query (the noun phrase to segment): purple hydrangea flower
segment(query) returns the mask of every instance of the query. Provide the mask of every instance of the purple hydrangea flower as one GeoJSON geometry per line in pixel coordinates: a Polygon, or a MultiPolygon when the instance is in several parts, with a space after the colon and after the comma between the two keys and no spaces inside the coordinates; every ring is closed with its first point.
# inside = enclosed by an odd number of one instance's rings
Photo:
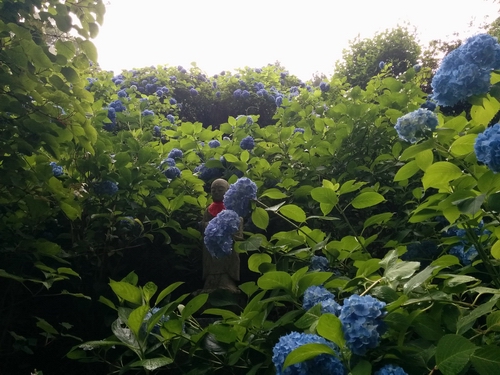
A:
{"type": "Polygon", "coordinates": [[[172,106],[173,105],[177,104],[177,102],[175,98],[170,98],[169,102],[172,106]]]}
{"type": "Polygon", "coordinates": [[[398,119],[395,128],[400,138],[411,143],[415,143],[419,140],[422,139],[426,131],[434,131],[438,123],[438,118],[433,112],[424,108],[420,108],[403,116],[398,119]]]}
{"type": "Polygon", "coordinates": [[[146,109],[146,111],[145,109],[142,113],[142,116],[150,116],[154,115],[154,112],[151,110],[146,109]]]}
{"type": "Polygon", "coordinates": [[[256,82],[254,86],[257,91],[264,89],[265,86],[264,85],[262,82],[256,82]]]}
{"type": "Polygon", "coordinates": [[[253,118],[251,116],[247,116],[246,123],[246,124],[251,125],[253,124],[253,118]]]}
{"type": "Polygon", "coordinates": [[[183,157],[183,153],[180,149],[174,148],[169,152],[167,158],[178,159],[183,157]]]}
{"type": "Polygon", "coordinates": [[[386,365],[379,370],[374,373],[374,375],[409,375],[400,367],[395,365],[389,364],[390,365],[386,365]]]}
{"type": "Polygon", "coordinates": [[[194,88],[191,88],[190,90],[190,94],[193,96],[197,96],[198,95],[198,91],[194,88]]]}
{"type": "Polygon", "coordinates": [[[453,106],[459,102],[473,95],[479,95],[488,92],[490,85],[490,80],[491,70],[500,68],[500,47],[496,38],[486,34],[479,34],[468,39],[459,47],[451,52],[442,60],[441,64],[433,78],[431,84],[433,91],[433,98],[439,105],[446,106],[453,106]]]}
{"type": "Polygon", "coordinates": [[[170,114],[166,116],[167,120],[173,124],[175,123],[175,117],[172,115],[170,114]]]}
{"type": "Polygon", "coordinates": [[[220,142],[217,140],[210,140],[208,144],[210,148],[216,148],[220,146],[220,142]]]}
{"type": "Polygon", "coordinates": [[[118,112],[122,112],[126,110],[126,108],[121,101],[122,100],[117,100],[110,103],[109,107],[114,108],[115,111],[118,112]]]}
{"type": "Polygon", "coordinates": [[[488,128],[482,133],[478,134],[474,146],[474,150],[478,161],[483,163],[491,170],[495,173],[500,172],[500,124],[497,123],[493,126],[488,128]]]}
{"type": "Polygon", "coordinates": [[[222,177],[224,169],[220,168],[209,168],[205,166],[205,163],[202,163],[194,169],[194,173],[197,173],[200,179],[206,182],[208,182],[214,179],[222,177]]]}
{"type": "Polygon", "coordinates": [[[162,90],[160,89],[159,88],[156,92],[156,95],[160,97],[162,97],[164,94],[162,90]]]}
{"type": "Polygon", "coordinates": [[[347,345],[354,354],[360,355],[364,355],[368,349],[374,348],[378,346],[380,341],[380,337],[385,331],[385,326],[383,319],[386,313],[383,309],[387,304],[369,295],[361,296],[355,294],[345,299],[339,316],[347,345]]]}
{"type": "Polygon", "coordinates": [[[123,88],[121,91],[120,89],[117,93],[118,97],[124,98],[128,96],[128,94],[123,88]]]}
{"type": "Polygon", "coordinates": [[[280,75],[281,79],[285,79],[287,77],[288,73],[289,72],[281,72],[280,75]]]}
{"type": "Polygon", "coordinates": [[[281,96],[276,96],[275,101],[277,107],[280,107],[282,105],[283,97],[281,96]]]}
{"type": "Polygon", "coordinates": [[[379,64],[379,69],[383,69],[385,66],[385,62],[384,61],[380,61],[379,64]]]}
{"type": "Polygon", "coordinates": [[[221,92],[219,91],[216,92],[216,97],[219,98],[221,97],[221,92]]]}
{"type": "Polygon", "coordinates": [[[237,98],[241,97],[242,91],[241,89],[236,89],[233,93],[233,97],[237,98]]]}
{"type": "Polygon", "coordinates": [[[243,139],[240,143],[240,147],[245,150],[252,150],[255,146],[255,142],[252,136],[248,136],[244,138],[243,139]]]}
{"type": "Polygon", "coordinates": [[[241,93],[241,97],[244,98],[248,98],[250,95],[249,91],[245,90],[244,89],[241,93]]]}
{"type": "Polygon", "coordinates": [[[321,91],[324,92],[325,92],[329,91],[330,87],[330,85],[329,84],[325,82],[321,82],[319,86],[321,91]]]}
{"type": "Polygon", "coordinates": [[[246,217],[250,211],[250,202],[256,199],[257,187],[253,181],[246,177],[242,177],[237,180],[234,184],[231,184],[227,192],[225,193],[223,201],[226,208],[237,212],[239,216],[246,217]]]}
{"type": "Polygon", "coordinates": [[[302,133],[302,134],[306,131],[302,128],[295,128],[293,133],[302,133]]]}
{"type": "Polygon", "coordinates": [[[160,167],[163,167],[165,165],[172,167],[176,166],[176,163],[174,159],[172,158],[166,158],[161,162],[160,167]]]}
{"type": "Polygon", "coordinates": [[[240,217],[236,212],[229,209],[225,209],[209,222],[204,233],[204,242],[207,249],[213,258],[221,258],[227,256],[232,252],[233,240],[233,235],[239,231],[240,225],[240,217]]]}
{"type": "Polygon", "coordinates": [[[161,127],[159,126],[154,126],[153,131],[153,135],[156,137],[160,137],[161,135],[161,127]]]}
{"type": "Polygon", "coordinates": [[[64,172],[62,167],[58,165],[54,162],[50,162],[49,165],[51,166],[52,170],[54,176],[57,177],[61,176],[64,172]]]}
{"type": "Polygon", "coordinates": [[[429,100],[425,101],[420,107],[426,109],[430,111],[433,111],[437,108],[436,103],[433,102],[429,100]]]}
{"type": "Polygon", "coordinates": [[[292,365],[283,370],[283,366],[286,358],[292,351],[303,345],[308,344],[315,343],[327,345],[339,355],[339,349],[335,344],[315,334],[309,334],[294,332],[281,337],[273,348],[273,353],[272,360],[276,369],[276,375],[326,374],[331,375],[344,375],[346,371],[343,365],[338,357],[333,355],[323,354],[319,355],[312,359],[292,365]]]}
{"type": "Polygon", "coordinates": [[[163,172],[166,177],[170,179],[173,179],[180,176],[181,174],[181,173],[180,169],[174,166],[170,166],[172,167],[169,167],[163,172]]]}

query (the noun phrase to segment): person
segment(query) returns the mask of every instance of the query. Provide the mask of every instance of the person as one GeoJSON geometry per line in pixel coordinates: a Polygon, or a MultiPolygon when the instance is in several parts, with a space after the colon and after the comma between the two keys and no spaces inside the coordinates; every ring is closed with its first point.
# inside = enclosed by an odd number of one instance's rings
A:
{"type": "MultiPolygon", "coordinates": [[[[219,259],[212,257],[204,245],[202,258],[203,268],[204,292],[210,292],[219,289],[224,289],[234,293],[240,293],[236,283],[240,280],[240,258],[238,253],[233,250],[229,256],[219,259]]],[[[215,179],[211,185],[211,192],[213,203],[211,203],[204,213],[202,222],[204,231],[210,220],[217,216],[218,213],[225,209],[223,202],[224,195],[229,188],[228,182],[223,179],[215,179]]],[[[243,240],[243,220],[241,217],[240,228],[238,233],[234,235],[234,240],[243,240]]]]}

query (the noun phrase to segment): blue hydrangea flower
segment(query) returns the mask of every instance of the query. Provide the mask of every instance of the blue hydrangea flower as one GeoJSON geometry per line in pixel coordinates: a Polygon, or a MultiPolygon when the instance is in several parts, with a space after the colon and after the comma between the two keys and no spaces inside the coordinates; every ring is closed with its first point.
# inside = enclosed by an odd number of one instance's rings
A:
{"type": "Polygon", "coordinates": [[[172,167],[169,167],[163,172],[166,177],[170,179],[173,179],[180,176],[181,174],[181,173],[180,169],[174,166],[170,166],[172,167]]]}
{"type": "Polygon", "coordinates": [[[378,67],[379,65],[379,69],[383,69],[385,66],[385,62],[384,61],[380,61],[378,67]]]}
{"type": "Polygon", "coordinates": [[[310,270],[324,271],[328,271],[329,269],[329,263],[327,258],[323,256],[318,256],[314,255],[313,257],[312,255],[311,261],[310,270]]]}
{"type": "Polygon", "coordinates": [[[233,235],[239,231],[240,225],[240,217],[236,212],[226,208],[210,221],[205,229],[204,236],[204,242],[207,249],[213,258],[221,258],[227,256],[232,252],[233,240],[233,235]]]}
{"type": "Polygon", "coordinates": [[[216,148],[220,146],[220,142],[217,140],[210,140],[208,144],[210,148],[216,148]]]}
{"type": "Polygon", "coordinates": [[[173,124],[175,123],[175,117],[172,115],[170,114],[166,116],[167,120],[173,124]]]}
{"type": "Polygon", "coordinates": [[[306,131],[302,128],[295,128],[293,133],[302,133],[302,134],[306,131]]]}
{"type": "Polygon", "coordinates": [[[219,168],[210,168],[206,167],[205,163],[202,163],[202,164],[198,166],[194,169],[194,173],[197,173],[199,178],[204,181],[208,182],[214,179],[222,177],[224,170],[225,169],[219,168]]]}
{"type": "Polygon", "coordinates": [[[430,111],[434,111],[436,108],[436,103],[433,102],[429,100],[425,101],[420,107],[426,109],[428,109],[430,111]]]}
{"type": "Polygon", "coordinates": [[[277,107],[280,107],[281,106],[283,101],[283,97],[281,96],[276,96],[275,101],[277,107]]]}
{"type": "Polygon", "coordinates": [[[198,91],[196,89],[192,88],[190,89],[190,93],[192,96],[196,96],[198,95],[198,91]]]}
{"type": "Polygon", "coordinates": [[[159,88],[156,92],[156,95],[160,97],[162,97],[164,94],[162,90],[160,89],[159,88]]]}
{"type": "Polygon", "coordinates": [[[183,156],[183,152],[180,150],[176,148],[173,148],[169,153],[167,157],[168,158],[176,159],[184,157],[183,156]]]}
{"type": "Polygon", "coordinates": [[[324,92],[325,92],[329,91],[330,87],[330,85],[329,84],[325,82],[321,82],[319,86],[321,91],[324,92]]]}
{"type": "Polygon", "coordinates": [[[153,94],[155,91],[156,93],[157,85],[155,84],[148,83],[147,85],[146,83],[145,89],[148,94],[153,94]]]}
{"type": "Polygon", "coordinates": [[[62,167],[58,165],[54,162],[50,162],[49,164],[52,168],[53,175],[56,177],[57,177],[61,176],[64,172],[62,167]]]}
{"type": "Polygon", "coordinates": [[[166,165],[170,167],[174,167],[176,164],[175,160],[172,158],[166,158],[160,163],[160,167],[164,167],[162,166],[166,165]]]}
{"type": "Polygon", "coordinates": [[[237,98],[241,97],[242,91],[241,89],[236,89],[233,93],[233,97],[237,98]]]}
{"type": "Polygon", "coordinates": [[[466,249],[464,245],[460,244],[461,245],[456,245],[452,247],[449,251],[449,254],[457,257],[462,265],[466,266],[472,264],[473,261],[478,255],[477,249],[473,245],[466,249]]]}
{"type": "Polygon", "coordinates": [[[142,113],[142,116],[150,116],[154,115],[154,112],[151,110],[146,109],[146,111],[145,109],[142,113]]]}
{"type": "Polygon", "coordinates": [[[255,142],[252,136],[248,136],[244,138],[243,139],[240,143],[240,147],[245,150],[252,150],[255,146],[255,142]]]}
{"type": "Polygon", "coordinates": [[[420,108],[403,116],[398,119],[395,128],[400,138],[408,142],[414,143],[423,138],[425,131],[434,131],[438,123],[437,115],[426,109],[420,108]]]}
{"type": "Polygon", "coordinates": [[[117,93],[118,97],[120,97],[124,98],[128,96],[127,92],[123,89],[121,91],[120,89],[117,93]]]}
{"type": "Polygon", "coordinates": [[[251,125],[253,124],[253,118],[251,116],[247,116],[246,123],[246,124],[251,125]]]}
{"type": "MultiPolygon", "coordinates": [[[[149,320],[156,313],[161,309],[157,307],[153,307],[152,309],[148,311],[143,320],[144,323],[142,324],[141,329],[146,330],[146,327],[149,320]]],[[[160,328],[162,327],[163,323],[167,322],[170,318],[168,315],[163,315],[153,328],[151,332],[155,333],[156,334],[160,334],[160,328]]]]}
{"type": "Polygon", "coordinates": [[[379,370],[374,373],[374,375],[409,375],[400,367],[395,365],[389,364],[390,365],[386,365],[379,370]]]}
{"type": "Polygon", "coordinates": [[[221,71],[220,74],[222,76],[223,76],[227,73],[225,71],[221,71]]]}
{"type": "Polygon", "coordinates": [[[248,98],[250,95],[249,91],[245,90],[244,89],[241,93],[241,97],[244,98],[248,98]]]}
{"type": "Polygon", "coordinates": [[[463,100],[473,95],[479,95],[488,92],[490,85],[490,78],[491,70],[500,68],[500,46],[495,38],[487,34],[480,34],[470,38],[462,45],[448,54],[443,60],[432,80],[431,85],[433,89],[433,98],[439,105],[446,106],[452,106],[463,100]]]}
{"type": "Polygon", "coordinates": [[[160,137],[161,135],[161,127],[159,126],[154,126],[153,131],[153,135],[156,137],[160,137]]]}
{"type": "Polygon", "coordinates": [[[221,97],[221,92],[219,91],[216,92],[216,97],[219,98],[221,97]]]}
{"type": "Polygon", "coordinates": [[[319,303],[321,304],[321,313],[331,313],[337,316],[340,314],[341,307],[335,300],[335,295],[322,286],[311,286],[304,291],[303,306],[304,310],[308,310],[314,306],[319,303]]]}
{"type": "Polygon", "coordinates": [[[281,72],[280,75],[281,79],[285,79],[287,77],[288,73],[289,72],[281,72]]]}
{"type": "Polygon", "coordinates": [[[257,96],[262,97],[264,97],[268,95],[268,93],[265,89],[261,89],[256,92],[257,96]]]}
{"type": "Polygon", "coordinates": [[[261,82],[256,82],[254,86],[257,92],[258,91],[264,89],[265,85],[261,82]]]}
{"type": "Polygon", "coordinates": [[[382,319],[386,314],[384,310],[386,304],[379,300],[368,295],[360,296],[355,294],[344,301],[339,317],[343,328],[346,344],[354,354],[360,355],[364,355],[368,349],[378,347],[380,340],[380,336],[385,332],[385,325],[382,319]]]}
{"type": "Polygon", "coordinates": [[[482,133],[478,134],[474,146],[474,150],[478,161],[484,163],[491,170],[495,173],[500,172],[500,124],[497,123],[493,126],[488,128],[482,133]]]}
{"type": "Polygon", "coordinates": [[[164,85],[161,89],[161,90],[163,93],[164,94],[168,94],[170,90],[165,86],[164,85]]]}
{"type": "Polygon", "coordinates": [[[109,107],[113,108],[116,112],[122,112],[126,110],[126,108],[121,101],[122,100],[117,100],[110,103],[109,107]]]}
{"type": "Polygon", "coordinates": [[[250,211],[250,201],[251,201],[256,199],[257,187],[253,181],[246,177],[242,177],[237,180],[234,184],[231,184],[227,192],[225,193],[223,201],[225,207],[238,213],[239,216],[243,217],[247,216],[250,211]]]}
{"type": "Polygon", "coordinates": [[[276,375],[296,375],[317,374],[340,375],[344,375],[346,371],[340,360],[337,356],[322,354],[310,360],[298,363],[288,367],[283,371],[283,367],[286,357],[294,350],[303,345],[308,344],[315,343],[327,345],[331,348],[338,354],[339,350],[335,344],[315,334],[309,334],[294,332],[281,337],[273,348],[273,355],[272,360],[276,369],[276,375]]]}
{"type": "Polygon", "coordinates": [[[177,102],[175,98],[170,98],[169,102],[172,106],[173,105],[177,104],[177,102]]]}
{"type": "Polygon", "coordinates": [[[118,191],[118,187],[116,183],[108,180],[106,180],[101,182],[94,185],[94,190],[96,194],[101,196],[106,195],[111,195],[109,196],[116,194],[118,191]]]}
{"type": "Polygon", "coordinates": [[[417,73],[421,71],[421,65],[419,64],[415,64],[413,67],[415,71],[416,73],[417,71],[417,73]]]}

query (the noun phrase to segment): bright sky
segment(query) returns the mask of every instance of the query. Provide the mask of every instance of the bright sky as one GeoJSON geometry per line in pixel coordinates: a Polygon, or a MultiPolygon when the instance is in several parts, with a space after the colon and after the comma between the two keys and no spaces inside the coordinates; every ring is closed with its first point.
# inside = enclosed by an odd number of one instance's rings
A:
{"type": "Polygon", "coordinates": [[[480,25],[496,19],[500,5],[492,0],[354,0],[345,1],[325,0],[175,0],[109,0],[103,26],[94,42],[99,52],[99,63],[102,68],[118,73],[123,69],[141,68],[152,65],[184,66],[188,69],[193,61],[204,71],[210,75],[247,66],[255,68],[279,61],[291,73],[304,80],[309,80],[316,71],[331,76],[335,62],[341,58],[343,49],[348,47],[348,42],[359,34],[362,38],[372,37],[375,33],[407,22],[416,27],[422,45],[433,39],[446,39],[458,31],[463,38],[475,33],[480,25]],[[472,20],[475,26],[470,30],[469,25],[472,20]]]}

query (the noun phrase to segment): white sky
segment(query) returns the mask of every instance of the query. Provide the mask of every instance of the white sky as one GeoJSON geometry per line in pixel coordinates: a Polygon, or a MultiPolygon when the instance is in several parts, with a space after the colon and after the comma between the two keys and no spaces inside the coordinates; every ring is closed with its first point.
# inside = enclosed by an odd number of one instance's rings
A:
{"type": "Polygon", "coordinates": [[[348,42],[360,34],[361,38],[371,37],[377,32],[408,22],[417,29],[421,44],[425,45],[430,39],[446,39],[455,32],[459,32],[461,37],[466,37],[477,32],[479,25],[496,19],[500,5],[490,0],[287,0],[109,0],[103,26],[94,42],[98,49],[100,67],[118,73],[123,69],[141,68],[152,65],[184,66],[188,69],[193,61],[204,71],[210,75],[247,66],[255,68],[279,61],[291,73],[304,80],[309,80],[316,71],[331,76],[335,62],[341,58],[343,49],[348,47],[348,42]],[[470,21],[474,22],[475,28],[469,29],[470,21]]]}

